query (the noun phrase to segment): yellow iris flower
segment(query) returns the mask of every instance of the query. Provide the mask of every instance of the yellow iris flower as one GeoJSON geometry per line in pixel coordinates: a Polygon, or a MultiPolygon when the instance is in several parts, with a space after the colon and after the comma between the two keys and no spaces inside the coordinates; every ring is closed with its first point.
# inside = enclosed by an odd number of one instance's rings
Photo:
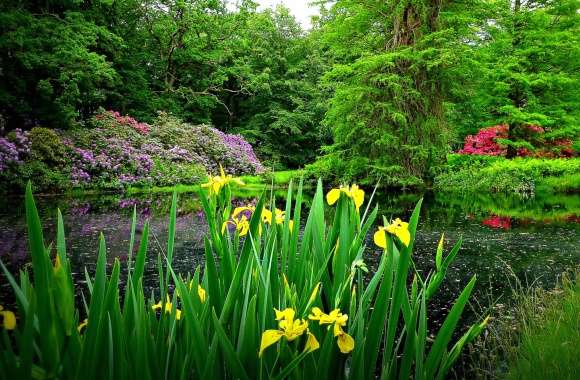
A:
{"type": "MultiPolygon", "coordinates": [[[[273,221],[279,225],[283,224],[285,219],[285,211],[276,208],[274,214],[268,208],[263,208],[261,215],[262,221],[267,224],[272,224],[273,221]]],[[[251,213],[255,212],[255,207],[248,205],[249,206],[236,207],[232,213],[232,219],[237,218],[239,214],[247,211],[251,213]]],[[[293,220],[289,219],[289,228],[291,232],[293,228],[293,220]]]]}
{"type": "Polygon", "coordinates": [[[255,207],[250,205],[246,206],[236,207],[232,213],[232,218],[237,218],[239,214],[246,211],[252,213],[255,211],[255,207]]]}
{"type": "Polygon", "coordinates": [[[207,183],[202,184],[201,187],[209,189],[210,194],[214,194],[217,195],[221,189],[223,187],[231,182],[233,182],[241,186],[245,185],[243,181],[238,178],[236,178],[231,175],[226,175],[222,166],[220,165],[220,176],[213,176],[209,178],[207,183]]]}
{"type": "MultiPolygon", "coordinates": [[[[169,296],[168,295],[165,304],[165,313],[171,313],[172,309],[172,304],[169,298],[169,296]]],[[[160,300],[158,303],[152,306],[152,309],[156,311],[162,309],[162,303],[160,300]]],[[[180,310],[176,308],[176,312],[175,316],[176,320],[180,320],[181,316],[181,310],[180,310]]]]}
{"type": "Polygon", "coordinates": [[[351,186],[341,186],[338,188],[334,188],[327,193],[326,197],[328,205],[332,205],[336,203],[340,197],[341,194],[344,194],[353,200],[355,204],[357,211],[359,210],[363,203],[365,194],[363,190],[359,188],[355,183],[351,186]]]}
{"type": "MultiPolygon", "coordinates": [[[[205,303],[206,299],[206,292],[200,284],[198,284],[197,289],[198,296],[201,302],[201,303],[205,303]]],[[[190,280],[189,285],[188,284],[190,290],[192,289],[194,281],[192,280],[190,280]]],[[[178,289],[177,291],[176,289],[176,293],[178,297],[182,297],[181,296],[178,289]]],[[[159,306],[160,309],[160,304],[158,304],[159,306]]]]}
{"type": "Polygon", "coordinates": [[[295,315],[295,311],[291,308],[287,308],[282,311],[275,309],[276,317],[279,329],[275,330],[273,329],[264,331],[262,335],[259,353],[260,358],[266,348],[278,342],[283,336],[288,342],[295,340],[307,331],[308,337],[304,350],[310,352],[311,352],[319,348],[319,344],[315,336],[308,331],[308,321],[301,319],[294,319],[295,315]]]}
{"type": "Polygon", "coordinates": [[[205,289],[202,288],[201,285],[198,284],[198,295],[202,303],[205,303],[206,299],[206,293],[205,289]]]}
{"type": "Polygon", "coordinates": [[[386,237],[386,233],[392,234],[399,238],[404,245],[408,247],[410,240],[410,233],[408,227],[408,222],[403,222],[398,218],[387,226],[380,226],[378,230],[374,233],[374,241],[376,245],[384,249],[387,245],[386,237]]]}
{"type": "Polygon", "coordinates": [[[81,332],[88,324],[88,319],[84,319],[83,322],[82,322],[78,325],[77,330],[80,334],[81,332]]]}
{"type": "Polygon", "coordinates": [[[55,260],[55,263],[53,267],[53,272],[56,274],[62,267],[59,256],[57,253],[55,260]]]}
{"type": "MultiPolygon", "coordinates": [[[[263,219],[265,223],[272,224],[273,220],[277,225],[281,225],[284,223],[285,217],[285,211],[276,208],[273,214],[270,210],[264,208],[262,215],[262,219],[263,219]]],[[[293,220],[289,219],[289,228],[291,232],[293,228],[293,220]]]]}
{"type": "Polygon", "coordinates": [[[250,226],[249,221],[245,214],[240,216],[242,217],[237,218],[232,216],[231,220],[225,221],[222,225],[222,229],[221,231],[223,235],[228,225],[230,225],[234,226],[239,233],[239,236],[244,236],[248,233],[250,226]]]}
{"type": "Polygon", "coordinates": [[[315,306],[312,310],[312,314],[309,315],[309,320],[318,320],[320,325],[327,324],[333,324],[333,333],[336,338],[337,336],[337,344],[341,352],[346,354],[351,352],[354,349],[355,343],[354,339],[342,329],[347,324],[348,316],[347,314],[342,314],[339,309],[335,309],[328,314],[323,313],[321,309],[315,306]]]}
{"type": "Polygon", "coordinates": [[[0,315],[2,318],[2,322],[0,325],[4,327],[4,328],[8,330],[12,330],[15,329],[16,325],[16,320],[15,315],[12,311],[6,310],[5,311],[2,305],[0,305],[0,315]]]}

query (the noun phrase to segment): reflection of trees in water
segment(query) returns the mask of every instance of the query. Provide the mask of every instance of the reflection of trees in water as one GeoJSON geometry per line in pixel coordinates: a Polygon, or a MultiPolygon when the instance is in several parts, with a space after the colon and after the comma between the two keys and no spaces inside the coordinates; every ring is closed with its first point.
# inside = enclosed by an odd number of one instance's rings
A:
{"type": "Polygon", "coordinates": [[[523,223],[537,222],[546,223],[560,222],[565,224],[576,221],[580,215],[580,197],[575,194],[549,194],[539,195],[530,199],[522,199],[518,197],[499,194],[469,194],[462,197],[456,194],[435,193],[435,202],[442,208],[447,208],[450,213],[462,213],[474,215],[479,219],[483,219],[494,216],[506,218],[511,218],[523,223]]]}

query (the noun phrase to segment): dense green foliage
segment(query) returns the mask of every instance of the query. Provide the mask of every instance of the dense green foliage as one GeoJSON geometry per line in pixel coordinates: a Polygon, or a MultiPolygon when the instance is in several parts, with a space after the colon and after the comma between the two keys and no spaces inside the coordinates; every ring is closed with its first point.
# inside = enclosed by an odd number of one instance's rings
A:
{"type": "Polygon", "coordinates": [[[155,1],[92,1],[60,0],[41,2],[24,0],[4,2],[0,5],[0,112],[7,120],[8,128],[39,125],[54,128],[69,128],[86,119],[100,106],[152,122],[158,111],[164,111],[196,124],[209,122],[225,132],[242,132],[260,151],[263,157],[276,166],[297,166],[313,160],[319,146],[318,125],[324,113],[324,104],[315,83],[324,66],[313,46],[314,40],[306,35],[285,8],[258,12],[253,1],[242,1],[237,10],[230,10],[222,0],[192,1],[173,0],[155,1]]]}
{"type": "Polygon", "coordinates": [[[486,126],[506,125],[506,135],[499,139],[509,158],[517,155],[572,156],[579,150],[580,68],[580,17],[578,0],[468,0],[452,1],[400,0],[316,1],[321,13],[306,32],[284,6],[260,11],[255,1],[195,0],[57,0],[41,1],[22,0],[0,2],[0,123],[6,125],[1,135],[17,128],[81,128],[100,106],[151,123],[161,111],[190,123],[212,125],[224,133],[240,133],[251,143],[268,168],[297,168],[316,161],[310,170],[329,179],[373,183],[379,179],[388,186],[418,186],[431,181],[432,167],[443,163],[448,152],[458,149],[463,138],[486,126]]]}
{"type": "Polygon", "coordinates": [[[4,138],[0,137],[0,153],[6,151],[10,154],[0,157],[0,192],[15,192],[23,189],[28,180],[34,179],[35,190],[47,192],[60,192],[75,189],[125,189],[129,187],[147,187],[197,184],[208,175],[219,173],[221,164],[229,174],[251,175],[264,173],[264,168],[256,157],[250,144],[238,135],[229,135],[207,125],[193,125],[161,112],[152,124],[141,123],[134,119],[112,112],[102,110],[86,122],[84,127],[66,130],[35,127],[28,131],[16,130],[4,138]]]}
{"type": "Polygon", "coordinates": [[[471,64],[471,69],[477,76],[462,89],[464,96],[459,98],[452,119],[458,124],[461,131],[472,133],[479,128],[495,124],[509,125],[509,135],[503,142],[508,148],[508,156],[514,156],[518,147],[532,150],[536,147],[564,140],[577,140],[580,126],[578,122],[580,103],[580,90],[578,86],[580,62],[580,26],[577,0],[503,1],[494,2],[488,17],[494,21],[485,28],[483,41],[474,51],[474,60],[471,64]],[[541,141],[534,141],[537,134],[529,126],[541,126],[545,131],[541,141]]]}
{"type": "Polygon", "coordinates": [[[337,1],[328,14],[329,21],[323,25],[325,40],[337,63],[325,77],[326,82],[336,88],[324,121],[333,129],[335,143],[328,148],[326,156],[312,169],[331,176],[375,180],[380,176],[387,184],[414,185],[422,182],[428,175],[430,166],[444,161],[446,151],[467,134],[476,132],[478,128],[503,123],[509,126],[509,135],[501,143],[508,147],[508,156],[513,156],[518,148],[534,149],[533,143],[571,146],[578,138],[578,112],[580,101],[578,82],[579,29],[578,2],[565,0],[512,2],[506,1],[385,1],[379,5],[372,1],[337,1]],[[541,126],[542,137],[536,139],[533,132],[528,132],[529,126],[541,126]]]}
{"type": "Polygon", "coordinates": [[[455,192],[501,192],[510,194],[514,193],[524,196],[532,196],[537,192],[564,191],[573,191],[580,188],[580,159],[552,159],[518,158],[511,160],[501,157],[448,155],[448,165],[435,178],[435,187],[440,190],[455,192]]]}
{"type": "Polygon", "coordinates": [[[435,162],[441,161],[446,151],[450,131],[444,118],[444,105],[445,97],[454,81],[452,67],[458,64],[468,46],[458,42],[472,35],[475,30],[470,24],[479,24],[474,13],[468,14],[467,10],[475,2],[386,1],[379,4],[375,1],[338,1],[330,10],[328,22],[323,25],[324,39],[337,63],[325,76],[324,81],[335,90],[324,121],[333,131],[334,143],[328,150],[328,154],[318,165],[317,169],[332,175],[372,182],[381,177],[389,185],[417,185],[421,183],[428,168],[435,162]]]}

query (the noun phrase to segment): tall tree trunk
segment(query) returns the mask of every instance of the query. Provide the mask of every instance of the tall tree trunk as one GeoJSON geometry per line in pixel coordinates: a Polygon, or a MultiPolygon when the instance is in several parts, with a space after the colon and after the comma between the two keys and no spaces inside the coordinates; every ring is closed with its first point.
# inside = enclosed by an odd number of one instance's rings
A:
{"type": "MultiPolygon", "coordinates": [[[[519,46],[521,42],[521,34],[522,22],[519,16],[521,9],[521,0],[515,0],[513,9],[512,18],[513,21],[512,26],[513,30],[512,41],[512,51],[515,51],[519,46]]],[[[526,101],[524,94],[518,82],[513,82],[511,86],[509,97],[512,102],[513,106],[519,109],[525,105],[526,101]]],[[[512,121],[508,125],[507,139],[514,142],[517,137],[517,131],[521,126],[512,121]]],[[[517,156],[517,149],[511,145],[507,147],[506,158],[512,158],[517,156]]]]}

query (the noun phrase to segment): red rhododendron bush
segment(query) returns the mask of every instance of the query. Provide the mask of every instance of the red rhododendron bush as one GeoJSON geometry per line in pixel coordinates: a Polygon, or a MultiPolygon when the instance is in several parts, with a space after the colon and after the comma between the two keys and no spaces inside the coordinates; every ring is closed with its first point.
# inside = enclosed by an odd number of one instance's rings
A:
{"type": "Polygon", "coordinates": [[[515,140],[516,150],[516,156],[521,157],[554,158],[573,157],[574,153],[571,140],[563,138],[551,140],[545,138],[545,129],[540,126],[534,125],[527,125],[519,127],[514,133],[510,137],[510,126],[503,124],[480,129],[477,134],[466,136],[463,148],[457,152],[460,154],[473,155],[500,156],[506,156],[507,152],[507,143],[510,143],[509,138],[515,140]]]}

